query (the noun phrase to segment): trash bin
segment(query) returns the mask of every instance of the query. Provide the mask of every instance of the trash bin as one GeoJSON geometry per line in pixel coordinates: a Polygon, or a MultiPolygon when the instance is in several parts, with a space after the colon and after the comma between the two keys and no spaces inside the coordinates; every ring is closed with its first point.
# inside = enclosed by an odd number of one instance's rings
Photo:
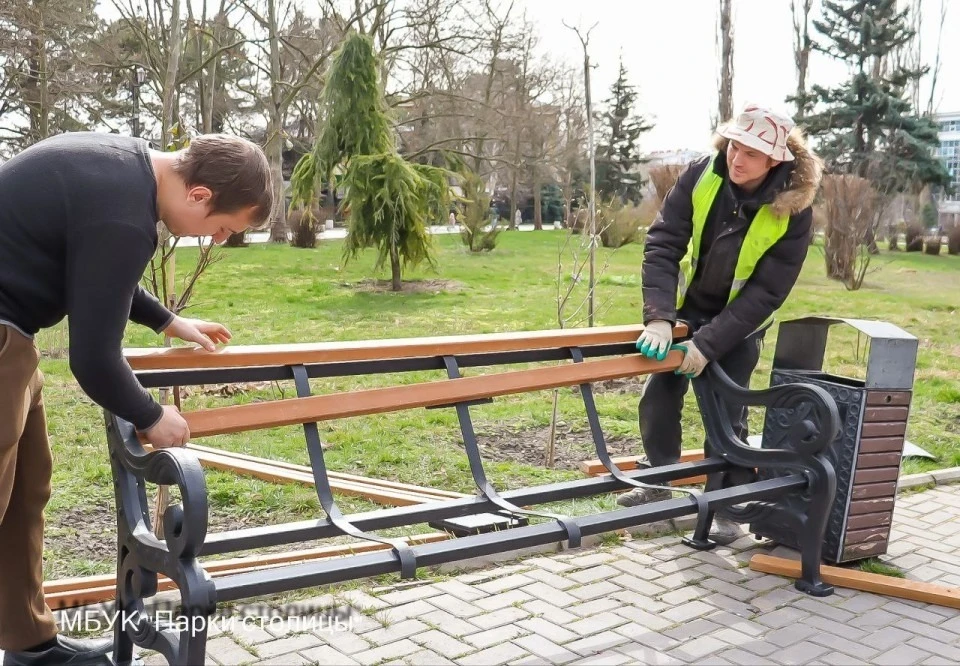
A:
{"type": "MultiPolygon", "coordinates": [[[[828,456],[836,471],[837,488],[824,539],[823,559],[837,564],[886,554],[898,482],[899,470],[911,400],[918,345],[917,338],[890,323],[842,318],[808,317],[781,322],[771,374],[771,386],[799,382],[814,384],[827,390],[837,403],[841,426],[840,433],[829,449],[828,456]],[[823,368],[829,328],[839,324],[852,327],[869,340],[864,380],[826,373],[823,368]]],[[[757,536],[766,537],[788,546],[797,547],[796,530],[772,517],[762,517],[751,523],[751,529],[757,536]]],[[[765,419],[761,446],[776,447],[792,423],[790,409],[768,409],[765,419]]],[[[783,472],[770,472],[767,477],[783,472]]],[[[803,506],[793,507],[802,512],[803,506]]]]}

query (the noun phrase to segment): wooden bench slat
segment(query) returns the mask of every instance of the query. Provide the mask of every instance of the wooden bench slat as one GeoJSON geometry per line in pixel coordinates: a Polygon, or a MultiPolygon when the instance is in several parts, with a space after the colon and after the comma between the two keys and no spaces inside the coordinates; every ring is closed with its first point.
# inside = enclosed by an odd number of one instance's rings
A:
{"type": "Polygon", "coordinates": [[[251,430],[382,413],[414,408],[447,405],[462,401],[556,388],[578,384],[674,370],[680,366],[684,354],[680,351],[671,351],[664,361],[651,360],[640,355],[538,368],[402,386],[357,391],[201,410],[184,413],[193,437],[242,432],[251,430]]]}
{"type": "MultiPolygon", "coordinates": [[[[632,325],[452,336],[276,345],[228,346],[215,352],[207,352],[198,348],[130,348],[124,350],[124,357],[135,371],[266,366],[406,358],[531,350],[549,348],[634,342],[643,330],[643,325],[632,325]]],[[[686,336],[687,326],[679,324],[674,328],[674,337],[686,336]]]]}

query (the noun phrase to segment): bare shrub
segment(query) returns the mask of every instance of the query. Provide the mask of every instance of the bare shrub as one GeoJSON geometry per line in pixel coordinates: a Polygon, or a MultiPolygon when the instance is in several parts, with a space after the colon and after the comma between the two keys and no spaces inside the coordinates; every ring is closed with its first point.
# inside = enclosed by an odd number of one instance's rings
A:
{"type": "Polygon", "coordinates": [[[840,280],[850,291],[861,288],[871,260],[870,242],[874,237],[885,207],[885,199],[866,179],[853,175],[828,175],[823,178],[822,196],[826,222],[824,250],[828,278],[840,280]]]}

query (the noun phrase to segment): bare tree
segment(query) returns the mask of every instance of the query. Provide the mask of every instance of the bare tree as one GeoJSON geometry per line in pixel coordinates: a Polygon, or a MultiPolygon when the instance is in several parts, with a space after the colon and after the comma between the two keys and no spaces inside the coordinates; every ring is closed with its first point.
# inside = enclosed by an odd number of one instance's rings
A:
{"type": "Polygon", "coordinates": [[[0,107],[0,140],[15,151],[55,133],[88,128],[84,98],[95,89],[92,85],[92,72],[85,61],[85,45],[97,38],[102,24],[96,15],[94,0],[63,0],[59,2],[44,0],[24,0],[13,2],[0,2],[0,107]]]}
{"type": "Polygon", "coordinates": [[[826,222],[824,253],[828,277],[841,281],[850,291],[859,289],[869,271],[872,255],[869,244],[875,236],[890,200],[889,193],[883,192],[865,178],[850,174],[826,175],[823,180],[822,204],[826,222]]]}
{"type": "Polygon", "coordinates": [[[560,123],[559,127],[560,143],[557,156],[557,170],[561,181],[565,208],[564,221],[568,227],[572,222],[571,217],[574,196],[574,174],[581,169],[587,130],[587,119],[585,113],[582,86],[575,71],[570,69],[562,78],[560,87],[557,94],[560,111],[560,123]]]}
{"type": "Polygon", "coordinates": [[[719,121],[724,121],[731,118],[733,114],[733,90],[734,68],[733,62],[734,40],[734,28],[731,14],[733,0],[720,0],[718,23],[718,37],[721,67],[718,89],[719,102],[718,107],[719,121]]]}
{"type": "Polygon", "coordinates": [[[597,240],[596,213],[596,179],[595,138],[593,125],[592,102],[591,97],[589,44],[590,34],[597,24],[595,23],[584,35],[578,27],[572,27],[564,22],[565,27],[574,31],[581,43],[584,60],[584,88],[587,124],[587,130],[589,150],[588,155],[590,170],[589,197],[589,227],[590,233],[589,256],[588,309],[588,326],[594,326],[595,304],[595,256],[597,240]]]}
{"type": "MultiPolygon", "coordinates": [[[[253,86],[247,91],[261,98],[267,122],[265,141],[265,150],[271,169],[274,191],[274,209],[271,216],[271,242],[287,242],[286,211],[283,180],[283,151],[287,138],[285,128],[289,110],[305,87],[319,85],[318,78],[338,41],[332,37],[306,62],[286,72],[282,66],[282,49],[289,41],[289,28],[293,20],[300,15],[291,3],[284,0],[241,0],[248,14],[260,30],[261,39],[255,40],[251,62],[266,82],[266,90],[259,90],[253,86]]],[[[358,19],[354,17],[346,21],[335,33],[342,34],[358,19]]],[[[333,18],[325,10],[320,19],[321,26],[333,18]]]]}
{"type": "Polygon", "coordinates": [[[813,46],[809,31],[810,20],[809,18],[814,0],[790,0],[790,5],[793,29],[793,38],[794,58],[797,76],[797,87],[795,97],[795,102],[798,116],[802,116],[806,110],[807,79],[809,63],[809,57],[813,46]]]}
{"type": "MultiPolygon", "coordinates": [[[[940,7],[940,20],[938,30],[937,46],[934,64],[931,70],[931,80],[930,91],[926,107],[926,115],[932,116],[935,106],[935,94],[938,81],[938,77],[941,69],[941,60],[943,29],[946,21],[947,11],[947,6],[945,0],[941,0],[940,7]]],[[[919,112],[919,105],[916,110],[919,112]]]]}

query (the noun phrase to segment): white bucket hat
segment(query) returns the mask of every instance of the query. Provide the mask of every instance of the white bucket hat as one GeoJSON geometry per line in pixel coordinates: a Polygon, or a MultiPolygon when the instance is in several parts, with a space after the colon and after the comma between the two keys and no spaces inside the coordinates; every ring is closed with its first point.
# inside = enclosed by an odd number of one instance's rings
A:
{"type": "Polygon", "coordinates": [[[721,136],[736,141],[759,151],[778,161],[792,161],[794,156],[787,147],[787,137],[795,125],[794,121],[789,117],[755,104],[747,104],[736,119],[720,126],[717,131],[721,136]]]}

